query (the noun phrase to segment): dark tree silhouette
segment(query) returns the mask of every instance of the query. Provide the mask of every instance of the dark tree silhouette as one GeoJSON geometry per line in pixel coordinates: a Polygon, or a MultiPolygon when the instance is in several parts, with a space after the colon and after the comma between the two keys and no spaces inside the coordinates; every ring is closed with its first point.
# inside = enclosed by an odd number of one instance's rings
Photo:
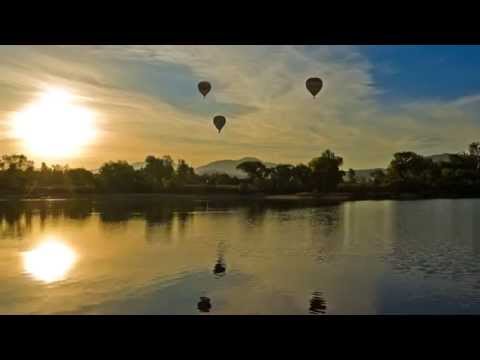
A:
{"type": "Polygon", "coordinates": [[[154,156],[150,155],[145,158],[145,166],[143,170],[144,179],[147,184],[149,189],[154,192],[161,191],[166,187],[168,183],[172,178],[174,174],[174,166],[173,161],[170,157],[166,156],[162,159],[157,158],[154,156]]]}
{"type": "Polygon", "coordinates": [[[259,179],[263,179],[265,177],[266,173],[266,167],[262,162],[258,161],[247,161],[237,165],[237,167],[236,168],[243,171],[248,175],[251,180],[259,179]]]}
{"type": "Polygon", "coordinates": [[[351,168],[348,171],[348,179],[350,183],[355,183],[357,182],[356,175],[355,171],[351,168]]]}
{"type": "Polygon", "coordinates": [[[309,191],[311,190],[312,180],[312,173],[311,169],[307,166],[303,164],[300,164],[295,166],[293,170],[294,176],[300,190],[301,191],[309,191]]]}
{"type": "Polygon", "coordinates": [[[421,156],[413,152],[400,152],[394,154],[394,158],[391,162],[388,171],[389,176],[393,179],[397,179],[401,181],[413,180],[420,177],[423,172],[428,169],[431,165],[431,160],[428,160],[421,156]]]}
{"type": "Polygon", "coordinates": [[[135,192],[136,188],[136,181],[137,175],[134,168],[125,161],[118,161],[116,162],[109,162],[103,165],[100,169],[99,173],[99,177],[101,185],[105,191],[110,192],[135,192]]]}
{"type": "Polygon", "coordinates": [[[478,142],[474,142],[469,145],[469,146],[468,154],[473,158],[475,165],[475,169],[478,171],[480,171],[480,143],[478,142]]]}
{"type": "Polygon", "coordinates": [[[343,191],[367,197],[374,193],[391,194],[413,193],[423,196],[480,196],[480,142],[472,142],[464,153],[451,154],[442,161],[434,161],[410,151],[395,153],[387,169],[378,169],[371,172],[369,179],[358,181],[354,169],[348,169],[348,182],[342,183],[345,172],[340,169],[344,160],[328,149],[319,157],[313,159],[306,165],[281,164],[270,168],[259,161],[246,161],[236,167],[248,175],[248,179],[241,179],[224,174],[197,175],[192,167],[183,160],[179,160],[177,167],[169,156],[158,158],[152,155],[147,156],[143,168],[136,169],[125,161],[108,162],[102,165],[97,173],[80,168],[71,169],[67,166],[41,164],[40,168],[34,169],[34,163],[25,156],[16,154],[2,156],[0,162],[0,193],[27,196],[85,193],[190,192],[232,192],[241,194],[259,191],[278,194],[310,191],[315,190],[321,192],[343,191]]]}
{"type": "Polygon", "coordinates": [[[384,183],[387,177],[385,173],[382,169],[375,169],[370,173],[371,181],[376,185],[380,185],[384,183]]]}
{"type": "Polygon", "coordinates": [[[187,164],[184,160],[179,160],[178,165],[176,171],[176,177],[175,175],[177,185],[184,185],[188,183],[192,183],[196,180],[196,176],[193,168],[187,164]]]}
{"type": "Polygon", "coordinates": [[[342,180],[344,173],[339,167],[343,164],[343,158],[336,156],[331,150],[326,150],[320,157],[312,159],[309,164],[309,166],[312,171],[313,186],[317,191],[326,192],[335,190],[337,186],[342,180]]]}

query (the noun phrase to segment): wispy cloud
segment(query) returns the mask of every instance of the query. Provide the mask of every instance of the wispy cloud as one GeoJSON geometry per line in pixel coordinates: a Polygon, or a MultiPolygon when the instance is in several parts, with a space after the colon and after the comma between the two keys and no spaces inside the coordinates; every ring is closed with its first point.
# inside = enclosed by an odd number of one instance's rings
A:
{"type": "Polygon", "coordinates": [[[424,100],[398,105],[394,108],[382,103],[378,95],[387,90],[378,87],[372,76],[373,64],[355,47],[345,46],[67,46],[57,47],[12,47],[1,49],[0,68],[2,87],[0,94],[0,117],[18,107],[43,86],[57,84],[69,87],[85,97],[85,102],[98,111],[102,135],[81,161],[99,162],[112,158],[123,158],[133,161],[141,160],[147,153],[168,154],[186,159],[196,165],[219,159],[240,157],[247,154],[271,161],[305,162],[329,148],[341,154],[347,167],[370,167],[385,166],[394,151],[411,150],[426,153],[462,150],[479,129],[478,117],[469,107],[478,100],[478,95],[445,102],[437,102],[424,100]],[[309,76],[321,76],[325,81],[324,89],[315,100],[306,92],[304,82],[309,76]],[[203,78],[212,81],[213,89],[205,101],[197,94],[196,83],[203,78]],[[220,136],[212,127],[211,118],[217,113],[225,114],[228,124],[220,136]]]}

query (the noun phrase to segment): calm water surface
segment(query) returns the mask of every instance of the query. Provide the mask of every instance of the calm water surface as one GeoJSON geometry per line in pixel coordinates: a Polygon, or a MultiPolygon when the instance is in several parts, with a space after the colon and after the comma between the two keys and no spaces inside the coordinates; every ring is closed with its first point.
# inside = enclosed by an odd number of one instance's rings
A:
{"type": "Polygon", "coordinates": [[[0,202],[0,314],[307,314],[319,316],[330,314],[443,314],[480,313],[480,200],[376,201],[350,202],[334,206],[299,206],[232,201],[158,197],[149,198],[0,202]]]}

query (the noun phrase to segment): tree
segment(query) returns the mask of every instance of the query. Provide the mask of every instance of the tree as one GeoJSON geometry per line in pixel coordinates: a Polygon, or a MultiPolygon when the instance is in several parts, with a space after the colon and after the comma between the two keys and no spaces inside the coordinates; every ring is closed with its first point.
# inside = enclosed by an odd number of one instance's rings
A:
{"type": "Polygon", "coordinates": [[[480,143],[478,142],[472,142],[469,146],[469,153],[470,155],[480,157],[480,143]]]}
{"type": "Polygon", "coordinates": [[[394,154],[394,159],[392,160],[388,169],[388,174],[392,179],[399,180],[405,182],[409,180],[417,180],[421,177],[422,173],[426,171],[432,165],[432,161],[425,158],[413,152],[399,152],[394,154]]]}
{"type": "Polygon", "coordinates": [[[68,166],[55,165],[51,165],[51,170],[49,176],[49,181],[50,185],[52,185],[61,186],[66,185],[65,180],[65,175],[68,169],[68,166]]]}
{"type": "Polygon", "coordinates": [[[176,171],[176,184],[181,185],[191,182],[189,183],[194,182],[195,178],[195,174],[194,169],[190,166],[183,160],[179,160],[178,165],[176,171]]]}
{"type": "Polygon", "coordinates": [[[312,173],[311,169],[307,166],[303,164],[299,164],[294,167],[292,171],[293,171],[294,176],[295,180],[299,185],[299,190],[306,191],[310,191],[311,189],[311,183],[312,173]]]}
{"type": "Polygon", "coordinates": [[[255,189],[263,191],[267,190],[271,190],[271,184],[270,178],[272,171],[265,166],[262,162],[258,161],[247,161],[237,165],[236,168],[245,172],[248,174],[249,181],[255,189]]]}
{"type": "Polygon", "coordinates": [[[384,184],[386,181],[387,177],[385,173],[382,169],[376,169],[371,172],[370,177],[373,183],[378,186],[379,185],[384,184]]]}
{"type": "Polygon", "coordinates": [[[358,182],[356,180],[356,174],[355,172],[351,167],[348,171],[348,179],[350,183],[354,183],[358,182]]]}
{"type": "Polygon", "coordinates": [[[19,155],[15,154],[13,155],[4,155],[2,158],[2,168],[6,169],[7,170],[13,170],[26,171],[30,169],[34,170],[33,169],[34,165],[33,161],[28,160],[26,156],[24,155],[19,155]]]}
{"type": "Polygon", "coordinates": [[[81,168],[75,169],[70,169],[65,172],[65,175],[67,179],[67,183],[71,185],[74,189],[78,189],[90,191],[94,190],[96,186],[94,174],[89,171],[81,168]]]}
{"type": "Polygon", "coordinates": [[[271,171],[269,175],[272,189],[277,192],[290,192],[295,190],[294,165],[282,164],[274,167],[271,171]]]}
{"type": "Polygon", "coordinates": [[[106,163],[100,168],[99,175],[100,179],[103,189],[109,192],[133,192],[137,190],[137,184],[138,180],[137,175],[134,168],[129,164],[125,161],[121,161],[113,162],[111,161],[106,163]]]}
{"type": "Polygon", "coordinates": [[[24,193],[34,182],[34,163],[28,159],[25,155],[15,155],[6,155],[2,156],[1,167],[3,169],[0,181],[0,186],[8,192],[19,193],[24,193]]]}
{"type": "Polygon", "coordinates": [[[199,176],[199,181],[202,183],[214,185],[238,185],[241,181],[236,177],[231,176],[225,173],[213,173],[211,174],[205,174],[201,176],[199,176]]]}
{"type": "Polygon", "coordinates": [[[174,172],[173,160],[169,156],[165,156],[161,159],[151,155],[146,157],[145,162],[146,164],[144,170],[147,174],[156,179],[160,181],[165,178],[170,178],[173,176],[174,172]]]}
{"type": "Polygon", "coordinates": [[[242,170],[243,171],[248,174],[248,175],[251,180],[258,179],[262,179],[265,177],[266,173],[266,167],[262,162],[258,161],[247,161],[237,165],[236,169],[242,170]]]}
{"type": "Polygon", "coordinates": [[[343,164],[343,158],[336,156],[331,150],[326,150],[321,156],[313,159],[309,162],[309,166],[312,171],[312,177],[314,184],[314,188],[318,191],[326,192],[335,190],[337,186],[342,180],[344,174],[345,173],[338,168],[343,164]]]}
{"type": "Polygon", "coordinates": [[[175,172],[174,167],[173,160],[169,156],[165,156],[161,159],[151,155],[148,155],[145,160],[145,166],[142,171],[143,179],[146,187],[155,192],[163,190],[167,182],[170,182],[173,177],[175,172]]]}
{"type": "Polygon", "coordinates": [[[475,168],[478,172],[480,169],[480,143],[478,142],[472,142],[469,146],[468,154],[474,159],[475,164],[475,168]]]}
{"type": "Polygon", "coordinates": [[[40,186],[47,186],[50,184],[51,170],[44,162],[42,162],[40,170],[37,175],[37,184],[40,186]]]}

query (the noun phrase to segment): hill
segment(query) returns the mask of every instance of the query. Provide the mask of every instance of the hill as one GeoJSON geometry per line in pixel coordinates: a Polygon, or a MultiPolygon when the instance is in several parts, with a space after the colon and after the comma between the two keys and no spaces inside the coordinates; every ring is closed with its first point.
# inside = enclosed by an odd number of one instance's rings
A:
{"type": "MultiPolygon", "coordinates": [[[[258,159],[253,157],[246,157],[236,160],[221,160],[212,162],[202,166],[196,168],[195,172],[200,175],[218,173],[223,173],[240,178],[245,178],[246,174],[242,171],[237,169],[235,167],[244,162],[249,161],[262,161],[258,159]]],[[[273,163],[263,162],[267,167],[274,167],[276,164],[273,163]]]]}

